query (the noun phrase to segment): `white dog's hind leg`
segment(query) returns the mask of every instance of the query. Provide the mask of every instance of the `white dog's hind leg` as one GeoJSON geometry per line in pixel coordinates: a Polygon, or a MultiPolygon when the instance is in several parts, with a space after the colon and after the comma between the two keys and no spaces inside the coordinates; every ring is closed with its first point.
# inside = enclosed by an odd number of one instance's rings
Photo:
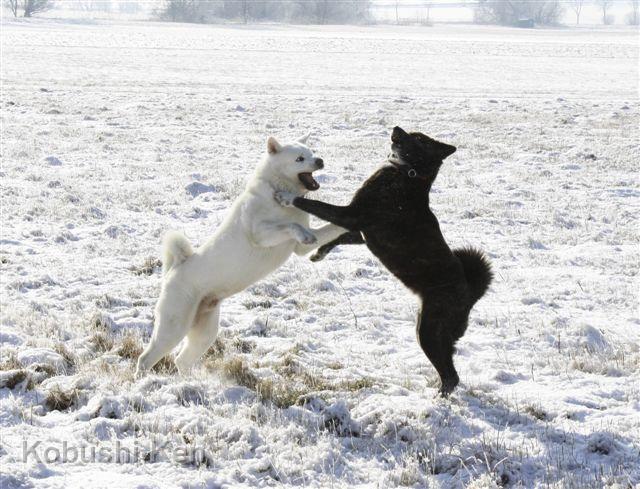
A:
{"type": "Polygon", "coordinates": [[[220,306],[217,299],[205,298],[200,303],[193,327],[187,332],[187,339],[175,361],[180,373],[184,374],[188,372],[202,355],[211,345],[218,336],[220,306]]]}
{"type": "Polygon", "coordinates": [[[156,322],[150,343],[138,359],[136,374],[138,378],[154,366],[158,361],[172,350],[185,336],[192,326],[196,310],[197,303],[186,293],[166,284],[155,310],[156,322]]]}

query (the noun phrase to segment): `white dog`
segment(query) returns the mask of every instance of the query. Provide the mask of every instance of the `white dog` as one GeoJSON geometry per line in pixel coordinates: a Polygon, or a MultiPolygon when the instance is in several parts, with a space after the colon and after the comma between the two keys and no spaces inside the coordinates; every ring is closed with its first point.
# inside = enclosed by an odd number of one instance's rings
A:
{"type": "Polygon", "coordinates": [[[163,241],[163,281],[161,293],[155,309],[155,326],[150,343],[138,359],[136,375],[141,376],[174,348],[186,335],[186,341],[176,359],[176,365],[181,373],[186,373],[217,338],[221,301],[239,292],[278,268],[294,252],[301,256],[345,233],[343,228],[330,224],[312,232],[309,228],[309,214],[294,208],[281,207],[274,199],[274,191],[287,191],[301,196],[312,190],[317,190],[319,185],[312,176],[312,172],[324,167],[322,159],[315,157],[305,144],[308,136],[293,144],[281,145],[271,136],[267,142],[267,154],[243,192],[235,202],[221,226],[208,242],[194,252],[183,234],[168,232],[163,241]]]}

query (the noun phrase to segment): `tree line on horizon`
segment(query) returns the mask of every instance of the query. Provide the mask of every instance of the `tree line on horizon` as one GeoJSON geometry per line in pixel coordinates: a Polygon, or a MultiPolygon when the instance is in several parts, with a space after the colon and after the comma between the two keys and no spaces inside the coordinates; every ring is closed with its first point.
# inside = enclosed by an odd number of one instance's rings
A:
{"type": "MultiPolygon", "coordinates": [[[[150,15],[157,20],[175,22],[198,23],[241,22],[269,22],[331,24],[360,24],[372,22],[372,0],[161,0],[157,1],[150,15]]],[[[625,19],[627,24],[640,25],[639,0],[470,0],[470,8],[474,8],[474,21],[480,24],[521,25],[524,20],[532,25],[558,25],[564,12],[568,8],[575,16],[576,24],[580,24],[580,19],[584,6],[595,5],[600,9],[602,23],[607,25],[615,22],[610,10],[616,2],[625,2],[631,9],[625,19]]],[[[112,12],[115,4],[120,13],[136,13],[143,10],[138,0],[65,0],[65,4],[82,11],[112,12]]],[[[21,16],[28,17],[56,7],[56,0],[3,0],[4,4],[15,17],[21,16]]],[[[427,24],[429,18],[428,13],[434,3],[428,0],[416,0],[427,12],[427,24]]],[[[399,10],[402,6],[399,0],[393,0],[396,11],[396,22],[400,23],[399,10]]]]}

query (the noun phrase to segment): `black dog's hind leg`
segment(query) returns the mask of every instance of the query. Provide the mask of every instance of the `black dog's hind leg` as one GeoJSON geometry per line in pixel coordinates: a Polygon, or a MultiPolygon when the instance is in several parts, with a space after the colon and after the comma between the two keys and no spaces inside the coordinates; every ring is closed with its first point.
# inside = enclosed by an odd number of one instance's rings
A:
{"type": "Polygon", "coordinates": [[[358,219],[351,206],[337,206],[314,200],[310,200],[300,197],[296,197],[293,201],[293,205],[297,208],[313,215],[319,218],[351,231],[356,231],[359,227],[358,219]]]}
{"type": "Polygon", "coordinates": [[[459,377],[453,363],[454,344],[456,340],[452,337],[449,329],[451,320],[446,311],[440,308],[431,308],[427,305],[423,303],[423,308],[419,318],[417,329],[417,334],[420,346],[439,374],[441,382],[441,386],[439,392],[443,397],[447,397],[459,383],[459,377]]]}
{"type": "Polygon", "coordinates": [[[316,262],[321,260],[325,258],[328,253],[334,248],[339,245],[354,244],[364,244],[364,239],[359,231],[351,231],[343,234],[334,240],[320,247],[310,258],[311,261],[316,262]]]}

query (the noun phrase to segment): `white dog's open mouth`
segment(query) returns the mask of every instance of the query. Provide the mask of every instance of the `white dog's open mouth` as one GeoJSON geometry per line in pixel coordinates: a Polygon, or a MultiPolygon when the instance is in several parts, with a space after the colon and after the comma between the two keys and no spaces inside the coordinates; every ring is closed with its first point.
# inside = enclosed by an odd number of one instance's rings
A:
{"type": "Polygon", "coordinates": [[[300,174],[299,172],[298,177],[300,181],[305,187],[308,191],[314,191],[320,188],[319,184],[313,177],[311,172],[305,172],[300,174]]]}

